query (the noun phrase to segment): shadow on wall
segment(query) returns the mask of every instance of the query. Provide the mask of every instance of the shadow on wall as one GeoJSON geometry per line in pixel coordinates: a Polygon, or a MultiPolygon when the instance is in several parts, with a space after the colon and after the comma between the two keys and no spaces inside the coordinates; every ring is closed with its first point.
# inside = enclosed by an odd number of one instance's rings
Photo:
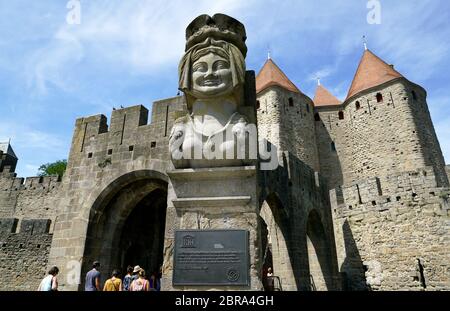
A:
{"type": "Polygon", "coordinates": [[[338,275],[338,267],[332,233],[331,210],[328,195],[328,188],[325,182],[318,182],[314,170],[291,154],[283,152],[280,158],[282,164],[277,169],[270,171],[260,171],[259,179],[261,190],[261,206],[267,205],[270,211],[263,219],[268,228],[276,228],[278,237],[273,237],[272,246],[273,272],[280,277],[283,284],[283,290],[299,290],[303,291],[318,290],[335,290],[341,287],[337,285],[338,275]],[[314,281],[311,276],[310,266],[312,266],[314,281]],[[311,216],[309,224],[307,216],[311,216]],[[314,209],[315,213],[309,214],[314,209]],[[283,271],[282,276],[278,271],[283,271]]]}
{"type": "Polygon", "coordinates": [[[332,264],[332,255],[330,245],[319,214],[316,210],[312,210],[308,216],[307,227],[307,238],[308,256],[311,287],[314,290],[333,290],[335,289],[332,264]]]}
{"type": "Polygon", "coordinates": [[[327,180],[329,188],[332,189],[342,185],[344,181],[343,174],[338,152],[342,152],[344,150],[341,150],[342,146],[337,145],[330,135],[328,130],[324,122],[328,121],[322,119],[317,112],[315,116],[316,131],[318,140],[319,150],[319,156],[320,172],[323,177],[327,180]]]}
{"type": "Polygon", "coordinates": [[[345,246],[346,257],[341,266],[342,289],[345,291],[367,291],[372,289],[367,285],[365,275],[365,270],[366,270],[360,255],[349,224],[346,219],[342,227],[343,235],[345,246]]]}

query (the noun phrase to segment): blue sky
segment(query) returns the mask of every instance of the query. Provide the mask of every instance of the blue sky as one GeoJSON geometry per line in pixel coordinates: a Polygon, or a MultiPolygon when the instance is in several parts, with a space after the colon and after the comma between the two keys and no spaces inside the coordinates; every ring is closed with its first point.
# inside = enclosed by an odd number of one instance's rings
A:
{"type": "Polygon", "coordinates": [[[141,0],[81,0],[81,25],[70,25],[66,22],[67,0],[28,1],[22,0],[0,1],[0,142],[12,138],[12,145],[19,158],[18,175],[24,177],[36,175],[39,165],[68,157],[75,118],[102,113],[109,117],[112,107],[142,104],[149,108],[154,100],[170,97],[177,94],[177,64],[184,50],[184,30],[188,23],[199,14],[220,12],[233,16],[245,24],[248,38],[247,68],[258,71],[266,60],[268,48],[274,60],[303,92],[312,97],[316,86],[315,77],[319,75],[323,84],[339,98],[344,99],[363,51],[362,36],[366,35],[370,49],[412,81],[421,85],[428,91],[428,103],[446,161],[450,162],[450,1],[381,0],[381,24],[367,23],[368,0],[307,0],[276,1],[248,0],[145,1],[141,0]]]}

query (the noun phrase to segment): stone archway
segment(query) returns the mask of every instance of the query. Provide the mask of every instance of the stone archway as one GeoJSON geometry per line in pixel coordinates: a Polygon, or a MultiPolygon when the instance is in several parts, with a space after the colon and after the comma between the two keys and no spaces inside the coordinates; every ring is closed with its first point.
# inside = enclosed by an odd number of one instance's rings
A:
{"type": "MultiPolygon", "coordinates": [[[[297,290],[297,284],[293,270],[291,259],[291,254],[289,253],[288,236],[288,231],[286,218],[283,212],[283,207],[280,201],[276,195],[273,194],[268,196],[261,206],[260,214],[262,241],[263,274],[267,272],[266,270],[270,265],[273,270],[273,275],[278,278],[273,281],[278,283],[282,290],[297,290]]],[[[265,280],[264,275],[262,280],[265,280]]]]}
{"type": "Polygon", "coordinates": [[[330,246],[319,214],[316,210],[312,210],[309,214],[307,222],[307,238],[308,260],[310,276],[310,284],[312,290],[333,290],[332,257],[331,259],[330,246]]]}
{"type": "Polygon", "coordinates": [[[106,188],[96,201],[90,213],[85,247],[84,249],[81,279],[82,287],[84,286],[84,275],[91,267],[92,262],[96,260],[101,261],[101,270],[104,282],[113,269],[119,269],[124,273],[127,265],[139,265],[146,270],[147,275],[158,271],[163,262],[163,252],[167,202],[167,180],[153,176],[137,176],[131,173],[119,178],[122,182],[116,181],[106,188]]]}

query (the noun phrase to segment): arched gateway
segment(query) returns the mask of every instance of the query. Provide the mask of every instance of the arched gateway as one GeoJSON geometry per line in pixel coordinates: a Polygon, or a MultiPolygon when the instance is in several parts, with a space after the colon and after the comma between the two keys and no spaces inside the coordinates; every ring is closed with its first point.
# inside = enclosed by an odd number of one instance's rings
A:
{"type": "MultiPolygon", "coordinates": [[[[308,209],[329,210],[328,189],[320,183],[314,171],[294,155],[283,151],[283,162],[279,162],[277,152],[270,152],[270,163],[258,159],[258,147],[270,145],[266,140],[259,141],[255,131],[257,123],[254,73],[245,69],[245,28],[240,22],[222,14],[212,16],[202,15],[188,26],[185,54],[180,63],[180,88],[186,96],[155,102],[152,107],[152,122],[148,125],[148,111],[143,105],[113,110],[109,127],[105,115],[78,118],[55,221],[49,264],[61,267],[61,288],[65,290],[83,289],[85,276],[94,260],[100,261],[103,280],[114,270],[139,265],[149,274],[162,271],[162,290],[264,290],[263,269],[271,266],[282,290],[300,290],[309,288],[308,254],[306,222],[308,209]],[[218,85],[210,81],[205,85],[191,83],[199,75],[205,78],[205,67],[212,67],[225,83],[218,85]],[[198,156],[198,146],[204,150],[198,156]],[[192,68],[199,69],[194,76],[192,68]]],[[[316,251],[320,256],[329,249],[322,242],[331,235],[331,226],[326,226],[321,234],[311,236],[312,245],[321,244],[316,251]]]]}
{"type": "Polygon", "coordinates": [[[125,174],[115,180],[104,189],[95,201],[90,211],[82,268],[81,281],[83,286],[85,273],[90,269],[94,260],[100,261],[104,272],[108,273],[114,269],[121,269],[124,273],[128,265],[140,265],[149,274],[158,272],[163,262],[164,233],[167,202],[167,177],[160,173],[148,170],[142,170],[125,174]]]}

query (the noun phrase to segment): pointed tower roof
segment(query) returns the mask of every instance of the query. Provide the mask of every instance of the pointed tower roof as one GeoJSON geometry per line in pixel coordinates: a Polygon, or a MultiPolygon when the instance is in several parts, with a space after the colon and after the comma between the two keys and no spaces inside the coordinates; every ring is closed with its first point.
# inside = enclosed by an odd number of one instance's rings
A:
{"type": "Polygon", "coordinates": [[[367,48],[364,53],[360,62],[352,83],[347,96],[347,99],[360,92],[373,87],[380,85],[384,83],[403,76],[393,68],[369,50],[367,48]]]}
{"type": "Polygon", "coordinates": [[[256,92],[258,93],[271,86],[277,85],[290,91],[298,93],[302,93],[300,91],[289,79],[277,65],[269,58],[264,65],[258,74],[256,78],[256,92]]]}
{"type": "Polygon", "coordinates": [[[0,142],[0,151],[13,157],[17,159],[17,157],[12,148],[9,142],[0,142]]]}
{"type": "Polygon", "coordinates": [[[316,92],[313,101],[315,107],[325,106],[329,106],[340,105],[341,103],[342,102],[329,92],[326,88],[319,84],[316,90],[316,92]]]}

